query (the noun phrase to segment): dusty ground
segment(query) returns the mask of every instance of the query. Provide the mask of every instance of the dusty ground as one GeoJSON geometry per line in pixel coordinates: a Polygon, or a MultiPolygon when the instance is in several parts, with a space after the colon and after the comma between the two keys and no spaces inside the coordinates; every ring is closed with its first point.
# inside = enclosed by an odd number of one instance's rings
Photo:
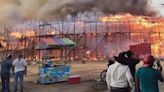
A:
{"type": "MultiPolygon", "coordinates": [[[[23,92],[107,92],[107,90],[95,91],[91,88],[92,83],[93,85],[93,80],[99,78],[99,74],[102,70],[106,68],[106,62],[88,62],[85,64],[80,63],[82,62],[71,63],[71,75],[75,75],[77,74],[81,76],[81,83],[77,84],[69,84],[66,82],[50,84],[45,85],[39,84],[36,83],[37,77],[37,71],[38,69],[36,65],[32,65],[28,66],[28,73],[26,77],[25,78],[25,91],[23,92]]],[[[164,83],[160,83],[160,92],[164,92],[164,83]]],[[[12,79],[11,88],[12,89],[13,87],[13,81],[12,79]]],[[[162,63],[162,64],[164,68],[164,63],[162,63]]]]}

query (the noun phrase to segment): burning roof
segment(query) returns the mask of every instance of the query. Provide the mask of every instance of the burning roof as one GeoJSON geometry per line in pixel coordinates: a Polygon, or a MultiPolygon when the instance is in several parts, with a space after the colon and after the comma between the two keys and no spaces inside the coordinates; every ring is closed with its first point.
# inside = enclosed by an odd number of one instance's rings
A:
{"type": "Polygon", "coordinates": [[[83,20],[79,20],[80,18],[74,21],[51,21],[51,23],[47,22],[46,21],[44,25],[44,22],[33,22],[35,21],[30,22],[20,25],[13,27],[13,31],[9,34],[12,36],[16,38],[27,37],[32,37],[40,35],[46,35],[50,34],[52,35],[64,33],[62,34],[76,34],[83,33],[84,31],[87,33],[93,33],[97,31],[99,33],[104,32],[105,32],[107,25],[109,29],[113,28],[114,26],[115,30],[109,30],[112,32],[130,31],[135,32],[146,32],[153,31],[151,32],[164,31],[164,18],[157,17],[139,16],[132,15],[128,13],[125,14],[115,15],[101,15],[96,17],[91,20],[88,19],[88,15],[87,17],[83,17],[83,20]],[[39,32],[42,30],[48,30],[44,32],[39,32]],[[74,32],[74,30],[75,26],[78,27],[74,32]],[[122,29],[126,29],[127,30],[122,30],[122,29]],[[27,29],[24,28],[26,27],[27,29]],[[62,26],[62,31],[61,29],[62,26]],[[85,31],[84,29],[85,27],[85,31]],[[15,28],[17,29],[14,29],[15,28]],[[93,29],[90,29],[91,28],[93,29]],[[96,29],[97,27],[97,30],[96,29]]]}

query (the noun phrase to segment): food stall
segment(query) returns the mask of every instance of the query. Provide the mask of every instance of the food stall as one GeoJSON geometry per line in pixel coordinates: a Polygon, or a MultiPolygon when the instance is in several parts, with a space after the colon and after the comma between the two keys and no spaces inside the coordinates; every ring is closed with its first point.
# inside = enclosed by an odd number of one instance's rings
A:
{"type": "Polygon", "coordinates": [[[76,43],[71,40],[67,38],[58,38],[54,37],[52,38],[43,38],[39,39],[39,44],[38,42],[37,48],[40,52],[41,56],[40,54],[41,60],[41,64],[39,66],[39,71],[38,82],[43,84],[59,82],[63,81],[67,81],[70,75],[70,66],[61,61],[60,63],[56,63],[54,59],[53,61],[53,56],[51,55],[46,54],[48,53],[44,53],[50,50],[58,49],[62,49],[61,50],[75,47],[76,43]]]}

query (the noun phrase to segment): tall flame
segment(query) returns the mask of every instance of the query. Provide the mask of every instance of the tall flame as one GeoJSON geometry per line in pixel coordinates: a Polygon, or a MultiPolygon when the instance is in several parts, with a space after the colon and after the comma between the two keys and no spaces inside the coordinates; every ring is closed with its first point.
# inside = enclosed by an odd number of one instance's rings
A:
{"type": "MultiPolygon", "coordinates": [[[[98,19],[102,22],[107,23],[109,23],[109,26],[111,22],[113,25],[111,26],[116,26],[116,28],[118,27],[119,29],[119,26],[123,26],[129,30],[134,31],[131,34],[132,37],[136,37],[139,36],[138,33],[134,33],[137,32],[149,32],[149,33],[153,32],[155,33],[151,34],[150,41],[152,44],[152,48],[154,55],[158,56],[160,55],[164,55],[164,53],[161,53],[160,50],[164,48],[163,47],[162,45],[163,45],[162,41],[164,41],[164,34],[160,34],[156,32],[160,32],[163,31],[164,27],[164,19],[162,18],[154,18],[142,16],[134,16],[130,14],[127,13],[127,14],[111,16],[107,16],[101,17],[98,19]]],[[[144,40],[144,38],[140,38],[140,40],[144,40]]]]}

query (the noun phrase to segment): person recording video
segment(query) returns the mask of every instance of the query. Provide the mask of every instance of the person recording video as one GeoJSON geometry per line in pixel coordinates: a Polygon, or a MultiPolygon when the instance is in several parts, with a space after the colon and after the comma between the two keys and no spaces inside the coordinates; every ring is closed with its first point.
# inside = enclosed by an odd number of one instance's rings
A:
{"type": "Polygon", "coordinates": [[[143,60],[143,67],[139,68],[136,73],[135,75],[136,77],[135,76],[135,81],[137,92],[159,92],[158,81],[164,82],[162,81],[164,81],[162,73],[162,66],[159,65],[158,69],[155,69],[153,68],[155,60],[153,56],[151,55],[146,55],[143,60]]]}
{"type": "Polygon", "coordinates": [[[153,68],[157,69],[161,71],[162,71],[162,66],[160,62],[160,59],[156,59],[154,63],[153,68]]]}

